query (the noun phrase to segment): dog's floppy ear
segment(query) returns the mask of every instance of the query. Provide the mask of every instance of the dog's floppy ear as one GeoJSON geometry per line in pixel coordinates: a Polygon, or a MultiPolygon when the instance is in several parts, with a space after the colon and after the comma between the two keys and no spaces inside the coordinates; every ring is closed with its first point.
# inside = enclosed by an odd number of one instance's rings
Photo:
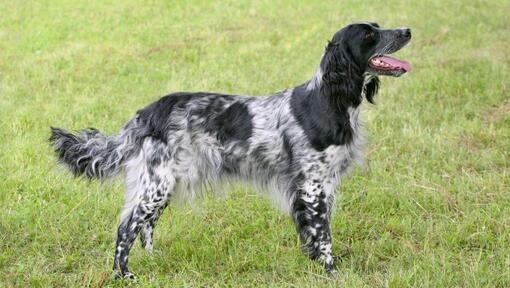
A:
{"type": "Polygon", "coordinates": [[[370,103],[374,104],[374,98],[378,91],[379,85],[379,78],[376,76],[372,77],[365,83],[364,89],[364,93],[366,98],[370,103]]]}
{"type": "Polygon", "coordinates": [[[357,87],[356,83],[359,77],[356,72],[359,68],[353,59],[351,55],[344,45],[330,42],[327,47],[323,58],[321,62],[321,69],[323,73],[322,79],[324,84],[321,92],[325,94],[332,103],[331,104],[338,108],[345,108],[352,104],[358,104],[362,101],[359,98],[359,93],[361,93],[361,87],[357,87]]]}

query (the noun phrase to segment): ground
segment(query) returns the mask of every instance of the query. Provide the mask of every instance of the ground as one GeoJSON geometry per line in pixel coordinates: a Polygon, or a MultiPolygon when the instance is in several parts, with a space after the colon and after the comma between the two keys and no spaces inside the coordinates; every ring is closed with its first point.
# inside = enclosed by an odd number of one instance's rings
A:
{"type": "Polygon", "coordinates": [[[0,235],[0,286],[66,286],[224,286],[337,287],[510,287],[510,71],[508,1],[382,1],[362,4],[357,1],[176,1],[165,3],[161,1],[86,1],[62,0],[54,1],[0,1],[0,235]],[[262,95],[300,84],[312,76],[328,39],[341,27],[356,20],[376,21],[386,27],[410,26],[413,30],[412,44],[397,54],[412,63],[414,71],[400,78],[383,78],[376,105],[364,104],[365,129],[369,142],[365,165],[343,182],[333,223],[334,250],[341,258],[338,277],[328,278],[318,264],[310,262],[300,252],[298,239],[290,219],[273,208],[269,200],[257,196],[248,185],[232,185],[225,196],[206,198],[191,205],[173,205],[164,214],[155,235],[155,252],[150,256],[136,243],[129,266],[139,277],[138,283],[112,282],[111,274],[116,229],[124,193],[120,179],[104,184],[74,179],[57,165],[47,141],[50,125],[75,129],[94,127],[113,134],[139,109],[164,94],[177,91],[206,91],[262,95]]]}

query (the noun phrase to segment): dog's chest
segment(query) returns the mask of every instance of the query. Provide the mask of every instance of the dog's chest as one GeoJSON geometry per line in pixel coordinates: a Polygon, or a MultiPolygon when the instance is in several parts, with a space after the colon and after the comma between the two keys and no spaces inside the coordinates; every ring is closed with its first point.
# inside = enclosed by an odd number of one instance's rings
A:
{"type": "Polygon", "coordinates": [[[363,157],[363,152],[365,143],[364,136],[362,132],[360,113],[359,108],[349,108],[348,113],[349,113],[350,125],[353,132],[353,136],[352,141],[343,145],[332,145],[323,151],[326,165],[331,174],[336,174],[346,172],[350,168],[362,163],[363,157]]]}

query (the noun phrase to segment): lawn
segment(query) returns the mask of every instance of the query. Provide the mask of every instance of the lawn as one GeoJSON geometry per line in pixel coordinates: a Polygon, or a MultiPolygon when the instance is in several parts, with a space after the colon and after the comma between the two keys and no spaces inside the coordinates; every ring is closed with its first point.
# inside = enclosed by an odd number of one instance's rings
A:
{"type": "Polygon", "coordinates": [[[265,287],[510,287],[510,26],[508,1],[372,1],[362,4],[357,1],[177,1],[73,1],[6,1],[0,3],[0,286],[39,287],[124,286],[265,287]],[[410,26],[413,30],[412,44],[397,54],[413,64],[414,71],[400,78],[384,78],[375,105],[364,104],[365,131],[369,142],[364,166],[342,182],[333,223],[334,251],[342,257],[337,278],[328,278],[319,265],[302,256],[292,220],[275,209],[269,200],[259,196],[247,185],[237,184],[226,188],[232,193],[171,207],[164,214],[155,235],[155,252],[150,256],[136,243],[130,258],[130,268],[140,279],[133,283],[112,280],[111,271],[119,213],[123,202],[123,185],[120,179],[104,184],[74,179],[57,165],[47,141],[50,125],[75,129],[94,127],[112,135],[140,108],[166,94],[178,91],[203,91],[263,95],[301,84],[312,76],[328,39],[342,26],[358,20],[374,20],[386,27],[410,26]]]}

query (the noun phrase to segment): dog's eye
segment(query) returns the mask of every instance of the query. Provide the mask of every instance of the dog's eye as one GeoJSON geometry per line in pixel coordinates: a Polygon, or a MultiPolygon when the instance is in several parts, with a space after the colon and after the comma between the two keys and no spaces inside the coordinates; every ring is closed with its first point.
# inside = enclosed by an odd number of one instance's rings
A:
{"type": "Polygon", "coordinates": [[[370,32],[366,32],[364,36],[364,39],[372,39],[375,35],[376,34],[372,31],[368,31],[370,32]]]}

